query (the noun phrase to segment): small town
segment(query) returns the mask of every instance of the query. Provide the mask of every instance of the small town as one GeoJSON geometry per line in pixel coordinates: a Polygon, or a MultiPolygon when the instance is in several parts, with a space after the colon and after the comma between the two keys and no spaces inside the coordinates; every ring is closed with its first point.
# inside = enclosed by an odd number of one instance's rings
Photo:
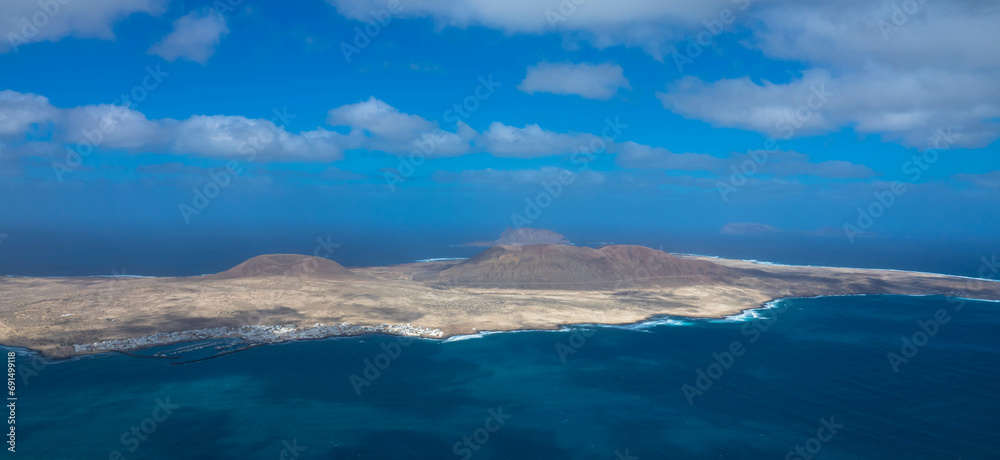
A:
{"type": "Polygon", "coordinates": [[[85,353],[132,350],[183,342],[224,338],[237,338],[249,344],[277,343],[295,340],[319,339],[333,337],[358,335],[368,333],[382,333],[412,337],[424,337],[441,338],[443,334],[442,330],[405,324],[383,324],[376,326],[356,326],[346,322],[327,326],[319,322],[310,327],[300,327],[296,325],[274,325],[270,326],[250,325],[235,327],[220,327],[176,332],[152,334],[133,338],[111,340],[86,344],[74,345],[74,352],[85,353]]]}

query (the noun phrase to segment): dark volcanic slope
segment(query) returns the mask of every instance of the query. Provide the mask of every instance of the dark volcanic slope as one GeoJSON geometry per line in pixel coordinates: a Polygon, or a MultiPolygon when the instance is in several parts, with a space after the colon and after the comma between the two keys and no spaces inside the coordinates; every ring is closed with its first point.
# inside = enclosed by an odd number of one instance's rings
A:
{"type": "Polygon", "coordinates": [[[599,249],[561,245],[526,245],[522,246],[494,246],[466,261],[439,273],[436,280],[441,283],[480,287],[601,289],[624,289],[642,286],[675,286],[724,282],[740,276],[739,270],[704,261],[683,259],[664,252],[641,246],[623,245],[606,246],[599,249]]]}
{"type": "Polygon", "coordinates": [[[276,276],[286,276],[337,280],[342,279],[364,279],[364,276],[355,274],[348,269],[329,259],[303,255],[287,254],[270,254],[254,257],[226,271],[216,274],[207,276],[204,278],[220,280],[259,277],[276,276]]]}

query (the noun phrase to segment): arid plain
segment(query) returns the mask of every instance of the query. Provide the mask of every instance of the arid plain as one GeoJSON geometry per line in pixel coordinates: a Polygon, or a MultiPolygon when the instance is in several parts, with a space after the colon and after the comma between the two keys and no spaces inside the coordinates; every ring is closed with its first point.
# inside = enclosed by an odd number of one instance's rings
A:
{"type": "MultiPolygon", "coordinates": [[[[903,271],[773,265],[705,257],[677,256],[639,246],[609,246],[597,249],[558,245],[496,246],[470,259],[348,269],[326,259],[294,255],[263,255],[217,275],[166,278],[102,277],[44,278],[0,277],[0,343],[39,350],[48,356],[63,357],[96,352],[85,345],[164,333],[245,326],[295,325],[301,331],[315,326],[348,323],[355,326],[399,325],[407,335],[442,337],[486,331],[557,328],[562,325],[587,323],[630,324],[660,315],[692,317],[724,317],[781,298],[860,294],[942,295],[995,300],[1000,298],[1000,282],[903,271]]],[[[289,335],[267,340],[281,341],[297,337],[289,335]]],[[[314,332],[310,338],[332,334],[314,332]]]]}

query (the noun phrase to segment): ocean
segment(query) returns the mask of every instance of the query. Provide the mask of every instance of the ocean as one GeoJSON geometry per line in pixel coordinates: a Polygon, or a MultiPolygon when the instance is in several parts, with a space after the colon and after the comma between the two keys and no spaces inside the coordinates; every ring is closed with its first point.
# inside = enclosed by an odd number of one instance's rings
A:
{"type": "MultiPolygon", "coordinates": [[[[487,334],[448,340],[409,340],[377,335],[270,345],[191,364],[173,365],[167,360],[107,354],[53,363],[17,350],[16,458],[241,459],[787,459],[1000,459],[1000,326],[999,303],[939,297],[853,296],[786,300],[720,321],[669,317],[634,327],[572,326],[564,330],[487,334]]],[[[975,276],[980,259],[997,253],[964,246],[918,258],[924,246],[896,259],[883,261],[885,266],[975,276]]],[[[787,263],[800,256],[779,254],[762,247],[744,257],[787,263]]],[[[458,250],[433,252],[425,248],[407,257],[455,257],[458,250]]],[[[816,265],[833,265],[842,255],[812,258],[816,265]]],[[[708,247],[676,251],[711,253],[708,247]]]]}

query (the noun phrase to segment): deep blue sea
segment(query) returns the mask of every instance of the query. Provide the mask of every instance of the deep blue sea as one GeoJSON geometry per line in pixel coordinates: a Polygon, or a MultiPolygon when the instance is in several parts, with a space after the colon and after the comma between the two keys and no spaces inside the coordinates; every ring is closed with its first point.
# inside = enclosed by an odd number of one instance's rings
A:
{"type": "MultiPolygon", "coordinates": [[[[192,364],[170,365],[170,361],[110,354],[52,363],[20,352],[17,357],[17,453],[7,457],[29,459],[127,458],[166,459],[780,459],[1000,459],[1000,303],[934,297],[856,296],[788,300],[728,320],[688,320],[677,317],[633,328],[577,326],[561,331],[503,333],[450,341],[410,340],[378,335],[270,345],[192,364]]],[[[881,262],[884,266],[971,275],[998,247],[986,245],[913,247],[881,262]]],[[[791,251],[760,243],[756,252],[745,244],[712,243],[665,249],[769,260],[804,263],[809,250],[791,251]]],[[[812,263],[832,265],[846,256],[812,245],[812,263]]],[[[440,248],[421,248],[406,257],[458,256],[440,248]]],[[[878,266],[878,260],[857,257],[852,265],[878,266]]],[[[193,261],[181,271],[214,271],[193,261]]],[[[100,266],[71,262],[80,273],[100,266]]]]}

